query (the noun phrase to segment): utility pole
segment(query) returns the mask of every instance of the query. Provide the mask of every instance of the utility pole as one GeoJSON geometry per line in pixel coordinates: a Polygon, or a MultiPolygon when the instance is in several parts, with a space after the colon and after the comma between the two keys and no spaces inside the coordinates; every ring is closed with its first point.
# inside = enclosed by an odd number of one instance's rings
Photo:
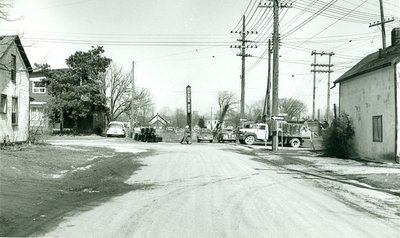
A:
{"type": "Polygon", "coordinates": [[[328,123],[330,123],[330,84],[331,68],[331,58],[334,54],[333,52],[329,54],[328,53],[329,58],[328,65],[328,74],[327,91],[327,105],[326,118],[328,123]]]}
{"type": "Polygon", "coordinates": [[[241,50],[241,59],[242,63],[241,74],[241,87],[240,114],[240,119],[243,120],[244,118],[245,98],[245,68],[246,48],[245,49],[246,42],[246,33],[245,26],[246,28],[245,21],[245,16],[243,15],[242,29],[241,50]]]}
{"type": "Polygon", "coordinates": [[[314,50],[315,51],[312,51],[311,55],[314,55],[314,63],[310,65],[314,67],[314,69],[310,71],[314,73],[313,98],[313,121],[315,118],[315,100],[316,78],[316,74],[317,72],[322,73],[328,73],[327,92],[327,102],[326,121],[329,122],[330,120],[330,75],[333,71],[330,69],[335,65],[331,64],[331,57],[335,54],[332,52],[327,53],[323,51],[322,52],[318,52],[314,50]],[[317,64],[316,61],[316,55],[318,54],[322,56],[325,55],[329,55],[329,63],[327,64],[317,64]],[[328,67],[328,70],[320,70],[315,67],[328,67]]]}
{"type": "Polygon", "coordinates": [[[230,48],[237,48],[241,49],[241,53],[236,55],[241,57],[242,64],[241,69],[241,91],[240,110],[240,119],[242,122],[246,119],[244,118],[245,100],[245,58],[247,57],[251,57],[251,55],[250,54],[246,54],[246,48],[257,48],[257,46],[255,45],[245,45],[248,43],[253,42],[245,39],[250,34],[257,34],[257,32],[255,31],[246,31],[246,24],[245,17],[243,14],[242,23],[242,31],[237,32],[237,31],[233,32],[232,30],[231,33],[239,33],[242,39],[238,39],[236,40],[242,43],[239,45],[231,45],[230,48]]]}
{"type": "MultiPolygon", "coordinates": [[[[313,74],[313,105],[312,120],[315,120],[315,102],[316,86],[316,56],[315,51],[312,51],[311,55],[314,55],[314,60],[313,67],[314,65],[313,74]]],[[[319,114],[318,116],[318,121],[319,119],[319,114]]]]}
{"type": "Polygon", "coordinates": [[[271,46],[271,41],[269,38],[268,43],[268,68],[267,85],[266,94],[264,102],[263,114],[263,118],[266,115],[271,116],[271,102],[270,98],[271,84],[271,46]]]}
{"type": "Polygon", "coordinates": [[[382,38],[382,45],[384,51],[386,47],[386,39],[385,24],[394,21],[394,18],[389,19],[385,20],[384,15],[383,5],[383,1],[381,0],[379,0],[380,6],[380,12],[381,20],[376,22],[371,23],[370,22],[369,27],[377,26],[380,25],[381,26],[382,38]]]}
{"type": "Polygon", "coordinates": [[[211,116],[210,125],[212,131],[213,128],[213,124],[212,126],[213,120],[213,107],[209,108],[211,109],[211,116]]]}
{"type": "Polygon", "coordinates": [[[131,130],[133,133],[134,123],[134,98],[135,94],[134,81],[134,73],[135,63],[136,62],[132,61],[132,67],[131,84],[131,109],[130,124],[131,130]]]}
{"type": "MultiPolygon", "coordinates": [[[[279,0],[269,0],[273,2],[273,6],[264,4],[264,5],[259,4],[259,7],[273,8],[273,80],[272,85],[273,83],[272,104],[272,116],[278,116],[279,111],[278,107],[279,93],[279,8],[288,8],[292,7],[292,4],[282,3],[280,5],[279,0]]],[[[272,132],[273,130],[272,136],[273,134],[272,143],[272,150],[277,152],[279,140],[277,120],[273,119],[273,125],[272,132]]]]}

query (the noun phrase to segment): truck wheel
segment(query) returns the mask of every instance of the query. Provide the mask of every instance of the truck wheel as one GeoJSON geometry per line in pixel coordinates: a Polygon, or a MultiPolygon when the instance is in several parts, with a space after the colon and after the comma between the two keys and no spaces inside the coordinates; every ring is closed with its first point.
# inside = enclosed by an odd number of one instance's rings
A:
{"type": "Polygon", "coordinates": [[[296,148],[298,148],[301,144],[300,140],[298,138],[295,138],[291,139],[289,143],[291,146],[291,147],[296,148]]]}
{"type": "Polygon", "coordinates": [[[246,143],[244,144],[250,145],[254,144],[255,140],[255,137],[251,135],[250,135],[246,137],[244,142],[246,143]]]}

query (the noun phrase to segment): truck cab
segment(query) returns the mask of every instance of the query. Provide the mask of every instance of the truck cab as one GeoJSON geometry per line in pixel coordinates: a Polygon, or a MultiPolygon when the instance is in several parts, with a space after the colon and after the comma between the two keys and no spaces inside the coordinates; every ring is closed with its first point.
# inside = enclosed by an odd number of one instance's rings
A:
{"type": "Polygon", "coordinates": [[[269,132],[268,128],[268,124],[264,123],[256,123],[252,124],[250,123],[243,126],[245,127],[239,130],[239,142],[243,144],[253,145],[256,141],[262,141],[264,142],[268,140],[269,132]]]}

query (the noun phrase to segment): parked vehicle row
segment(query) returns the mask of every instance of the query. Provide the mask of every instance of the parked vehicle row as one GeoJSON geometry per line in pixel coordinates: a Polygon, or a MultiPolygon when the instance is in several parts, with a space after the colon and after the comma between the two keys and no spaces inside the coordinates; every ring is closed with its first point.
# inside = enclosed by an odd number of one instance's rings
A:
{"type": "MultiPolygon", "coordinates": [[[[223,128],[216,132],[206,128],[200,129],[196,134],[197,138],[197,142],[211,142],[216,141],[220,143],[225,142],[234,142],[238,141],[243,144],[251,145],[257,142],[266,142],[272,139],[272,133],[270,129],[272,124],[268,123],[253,123],[249,122],[245,123],[244,127],[238,131],[234,131],[233,128],[223,128]]],[[[310,138],[311,132],[306,123],[297,123],[282,121],[278,122],[278,133],[279,143],[296,148],[301,146],[305,139],[310,138]]],[[[116,136],[125,137],[128,130],[126,123],[122,122],[115,121],[110,122],[105,136],[116,136]]],[[[169,127],[167,131],[171,130],[169,127]]]]}

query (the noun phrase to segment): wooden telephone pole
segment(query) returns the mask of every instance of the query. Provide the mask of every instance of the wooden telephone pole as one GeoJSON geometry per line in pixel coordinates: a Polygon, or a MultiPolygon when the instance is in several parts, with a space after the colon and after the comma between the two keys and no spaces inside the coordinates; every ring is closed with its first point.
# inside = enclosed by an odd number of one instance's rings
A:
{"type": "MultiPolygon", "coordinates": [[[[272,85],[273,83],[272,102],[272,118],[278,116],[279,112],[278,104],[279,96],[279,40],[280,42],[279,35],[279,8],[288,8],[292,7],[292,4],[284,4],[279,2],[279,0],[270,0],[273,1],[273,6],[264,4],[262,6],[260,2],[259,7],[273,8],[273,80],[272,85]]],[[[272,139],[272,150],[277,152],[278,148],[279,139],[278,134],[278,121],[273,118],[272,139]]]]}
{"type": "Polygon", "coordinates": [[[266,94],[264,102],[263,115],[264,118],[266,115],[271,116],[271,102],[270,98],[271,98],[270,94],[271,90],[271,52],[271,41],[269,38],[268,43],[268,68],[267,85],[266,94]]]}
{"type": "Polygon", "coordinates": [[[243,14],[242,23],[242,31],[237,32],[237,31],[233,32],[232,30],[231,33],[239,33],[242,39],[238,39],[236,40],[242,43],[239,45],[231,45],[230,48],[237,48],[241,49],[241,53],[236,55],[241,57],[242,64],[241,69],[241,90],[240,111],[240,120],[244,122],[245,112],[244,114],[245,104],[245,61],[246,57],[251,57],[251,55],[250,54],[246,54],[246,49],[249,48],[257,48],[257,46],[255,45],[247,45],[247,43],[253,42],[245,39],[250,34],[257,34],[257,32],[253,31],[247,31],[246,33],[246,22],[245,17],[243,14]]]}
{"type": "Polygon", "coordinates": [[[315,117],[315,101],[316,81],[316,74],[317,72],[322,73],[328,73],[327,92],[327,106],[326,117],[326,121],[330,122],[330,75],[333,71],[330,69],[335,65],[331,64],[331,57],[335,54],[332,52],[327,53],[323,51],[322,52],[318,52],[314,50],[315,51],[312,51],[311,55],[314,55],[314,63],[310,65],[314,68],[310,71],[314,73],[313,80],[313,111],[312,118],[314,121],[315,117]],[[322,56],[325,55],[329,55],[329,63],[327,64],[317,64],[316,61],[316,55],[318,54],[322,56]],[[328,70],[320,70],[316,68],[319,67],[328,67],[328,70]]]}
{"type": "Polygon", "coordinates": [[[382,45],[384,51],[386,47],[386,39],[385,24],[394,21],[394,18],[389,19],[385,20],[384,15],[383,4],[382,0],[379,0],[380,6],[380,11],[381,21],[377,21],[377,22],[370,23],[369,27],[378,26],[380,25],[381,26],[382,38],[382,45]]]}

